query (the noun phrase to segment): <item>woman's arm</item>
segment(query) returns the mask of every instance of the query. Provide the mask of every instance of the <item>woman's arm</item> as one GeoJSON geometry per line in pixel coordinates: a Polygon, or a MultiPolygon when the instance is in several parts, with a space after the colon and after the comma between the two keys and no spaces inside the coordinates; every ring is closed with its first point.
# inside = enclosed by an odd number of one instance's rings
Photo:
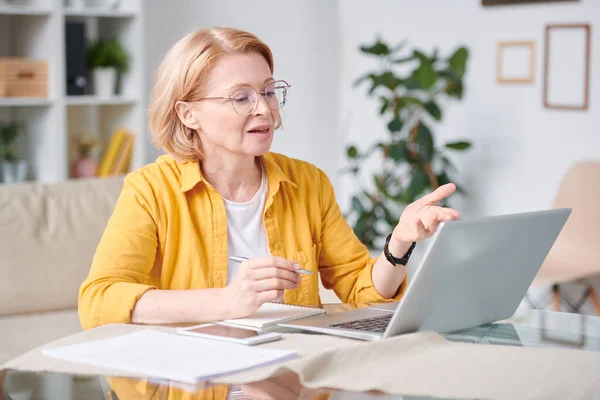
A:
{"type": "Polygon", "coordinates": [[[131,317],[131,323],[158,324],[167,324],[189,322],[211,322],[226,319],[235,318],[235,312],[230,308],[226,288],[213,288],[209,289],[183,290],[150,290],[144,293],[134,307],[131,317]]]}
{"type": "Polygon", "coordinates": [[[369,251],[358,239],[350,226],[344,218],[336,201],[333,187],[325,174],[320,170],[319,185],[321,216],[321,234],[319,240],[319,270],[324,287],[333,289],[341,300],[346,303],[362,303],[381,302],[399,300],[403,293],[403,284],[407,270],[403,267],[395,267],[390,264],[383,255],[378,258],[371,258],[369,251]]]}
{"type": "MultiPolygon", "coordinates": [[[[406,276],[407,272],[406,266],[398,265],[395,266],[390,263],[382,252],[373,266],[372,275],[373,284],[378,293],[385,298],[391,298],[395,296],[406,276]]],[[[402,257],[409,249],[412,243],[404,245],[389,246],[389,252],[397,257],[402,257]]]]}
{"type": "Polygon", "coordinates": [[[225,288],[202,289],[196,290],[151,290],[146,292],[137,302],[132,314],[132,322],[158,324],[189,322],[208,322],[249,316],[255,312],[263,303],[275,300],[283,296],[283,291],[297,289],[300,278],[296,272],[300,266],[294,261],[272,256],[248,260],[242,263],[233,281],[225,288]]]}
{"type": "Polygon", "coordinates": [[[151,289],[156,289],[150,277],[155,263],[158,245],[157,226],[152,216],[155,215],[156,203],[153,199],[151,188],[141,172],[136,172],[127,176],[117,203],[97,248],[88,277],[81,285],[79,292],[78,310],[82,327],[86,329],[109,323],[131,323],[131,313],[138,299],[151,289]]]}

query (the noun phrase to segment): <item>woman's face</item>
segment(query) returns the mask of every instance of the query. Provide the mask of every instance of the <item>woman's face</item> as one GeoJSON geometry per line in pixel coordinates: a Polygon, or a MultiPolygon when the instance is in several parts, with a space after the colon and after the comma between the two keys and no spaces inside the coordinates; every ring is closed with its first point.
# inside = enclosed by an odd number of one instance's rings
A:
{"type": "MultiPolygon", "coordinates": [[[[240,115],[235,111],[231,101],[224,99],[207,99],[194,103],[194,108],[192,112],[196,115],[198,123],[198,132],[201,138],[204,156],[228,153],[257,156],[262,155],[269,151],[273,138],[273,127],[279,116],[279,111],[269,107],[264,96],[259,95],[258,103],[253,112],[248,115],[240,115]]],[[[251,87],[259,93],[265,89],[273,79],[270,69],[265,59],[260,54],[232,54],[221,57],[215,65],[209,76],[209,83],[206,97],[227,97],[234,93],[238,93],[238,101],[235,106],[237,109],[240,99],[239,94],[251,87]]]]}

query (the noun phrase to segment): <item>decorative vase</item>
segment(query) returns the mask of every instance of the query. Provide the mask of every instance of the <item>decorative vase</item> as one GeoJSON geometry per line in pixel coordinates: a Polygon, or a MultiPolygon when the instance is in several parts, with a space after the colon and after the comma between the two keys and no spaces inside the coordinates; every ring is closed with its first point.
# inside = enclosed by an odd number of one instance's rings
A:
{"type": "Polygon", "coordinates": [[[92,177],[96,176],[97,170],[97,165],[95,161],[91,157],[87,156],[82,156],[75,160],[74,160],[71,166],[72,176],[75,178],[85,178],[92,177]]]}
{"type": "Polygon", "coordinates": [[[98,167],[95,157],[91,156],[93,149],[100,144],[98,139],[91,137],[81,137],[76,145],[77,151],[77,157],[71,162],[70,169],[70,175],[74,178],[87,178],[96,176],[98,167]]]}
{"type": "Polygon", "coordinates": [[[110,97],[115,94],[117,79],[117,72],[116,68],[112,67],[105,68],[96,68],[92,70],[93,79],[94,83],[94,88],[96,96],[101,97],[110,97]]]}
{"type": "Polygon", "coordinates": [[[27,177],[28,169],[28,164],[26,160],[21,159],[14,161],[2,161],[2,182],[6,184],[12,184],[26,181],[27,177]]]}

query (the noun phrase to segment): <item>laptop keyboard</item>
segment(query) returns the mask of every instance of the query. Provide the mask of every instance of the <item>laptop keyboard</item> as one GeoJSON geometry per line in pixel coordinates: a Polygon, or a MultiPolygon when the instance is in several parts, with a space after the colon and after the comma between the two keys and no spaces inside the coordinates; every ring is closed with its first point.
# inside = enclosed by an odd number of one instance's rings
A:
{"type": "Polygon", "coordinates": [[[389,324],[393,314],[387,315],[347,322],[339,324],[330,325],[331,327],[354,330],[365,331],[379,333],[383,333],[386,329],[389,324]]]}

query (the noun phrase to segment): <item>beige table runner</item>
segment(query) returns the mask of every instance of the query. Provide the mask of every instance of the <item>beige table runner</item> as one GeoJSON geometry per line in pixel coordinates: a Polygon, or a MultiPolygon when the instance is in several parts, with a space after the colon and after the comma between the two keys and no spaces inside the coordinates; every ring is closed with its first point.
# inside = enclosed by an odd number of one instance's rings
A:
{"type": "MultiPolygon", "coordinates": [[[[221,383],[242,383],[265,379],[278,373],[291,370],[298,373],[303,384],[309,388],[326,387],[353,391],[380,390],[388,393],[453,398],[506,399],[587,399],[600,398],[600,352],[553,348],[529,348],[457,343],[450,342],[434,332],[422,332],[370,343],[319,335],[287,334],[283,340],[262,345],[273,348],[294,348],[302,358],[229,376],[215,381],[221,383]]],[[[47,344],[5,364],[1,368],[29,371],[45,371],[87,375],[133,376],[129,373],[56,360],[42,355],[42,349],[106,338],[147,328],[133,325],[108,325],[47,344]]],[[[157,327],[160,331],[173,332],[171,328],[157,327]]]]}

